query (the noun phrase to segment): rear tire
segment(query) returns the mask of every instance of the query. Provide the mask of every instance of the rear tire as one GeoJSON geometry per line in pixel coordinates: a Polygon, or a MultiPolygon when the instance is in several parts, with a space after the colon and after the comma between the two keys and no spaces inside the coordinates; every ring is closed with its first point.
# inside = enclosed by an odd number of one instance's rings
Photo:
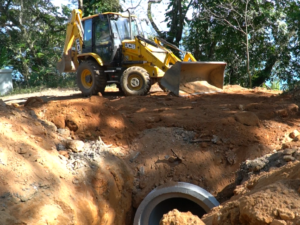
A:
{"type": "Polygon", "coordinates": [[[134,67],[130,67],[124,71],[120,81],[121,83],[121,88],[126,96],[141,96],[146,95],[149,91],[151,87],[151,83],[149,74],[148,73],[144,68],[136,66],[132,66],[134,67]]]}
{"type": "Polygon", "coordinates": [[[94,61],[88,60],[89,61],[85,61],[80,64],[77,70],[77,84],[83,96],[87,96],[96,95],[98,94],[98,92],[104,93],[107,81],[103,70],[98,63],[94,61]]]}

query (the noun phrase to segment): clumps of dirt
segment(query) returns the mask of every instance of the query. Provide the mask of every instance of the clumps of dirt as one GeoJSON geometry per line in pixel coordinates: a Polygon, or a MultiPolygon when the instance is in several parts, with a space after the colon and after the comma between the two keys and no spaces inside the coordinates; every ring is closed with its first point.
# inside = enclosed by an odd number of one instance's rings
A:
{"type": "Polygon", "coordinates": [[[124,156],[120,148],[113,148],[109,145],[106,145],[99,136],[98,140],[92,141],[88,140],[85,142],[78,140],[68,140],[66,147],[62,144],[58,144],[57,147],[58,153],[60,154],[59,156],[64,162],[69,170],[73,172],[81,168],[88,167],[93,167],[94,162],[97,162],[107,155],[124,156]]]}
{"type": "Polygon", "coordinates": [[[159,224],[160,225],[173,225],[177,224],[184,225],[205,225],[199,217],[194,215],[190,212],[180,212],[176,209],[175,209],[165,214],[164,214],[159,224]]]}
{"type": "Polygon", "coordinates": [[[34,104],[27,104],[25,108],[34,110],[39,119],[50,121],[58,128],[63,129],[69,129],[73,139],[90,140],[94,140],[101,136],[104,141],[107,142],[112,143],[117,146],[122,146],[127,145],[135,135],[136,130],[128,120],[116,110],[109,105],[109,100],[99,96],[93,96],[87,99],[84,99],[53,101],[45,103],[41,101],[37,101],[38,98],[32,98],[27,102],[34,104]]]}
{"type": "MultiPolygon", "coordinates": [[[[252,174],[256,174],[269,168],[277,167],[276,161],[280,159],[280,165],[288,165],[297,160],[296,152],[279,156],[279,152],[288,151],[283,149],[293,149],[300,145],[300,139],[295,131],[300,123],[298,106],[291,97],[280,95],[272,91],[244,89],[239,86],[225,87],[223,94],[218,93],[180,98],[158,91],[145,96],[119,97],[118,95],[94,96],[86,99],[79,96],[43,96],[41,100],[30,98],[24,106],[13,103],[10,107],[0,100],[0,191],[5,207],[0,205],[0,221],[4,221],[8,224],[22,223],[27,224],[51,223],[66,224],[70,223],[85,224],[130,224],[132,205],[134,209],[153,188],[172,181],[181,181],[195,184],[214,194],[221,203],[235,194],[234,198],[243,194],[247,195],[255,184],[252,174]],[[235,188],[237,183],[236,171],[241,168],[240,164],[246,160],[251,163],[243,167],[244,173],[241,180],[253,180],[246,188],[235,188]],[[274,156],[269,156],[259,160],[259,165],[252,164],[252,160],[273,152],[275,149],[279,159],[274,156]]],[[[283,220],[277,216],[276,220],[283,220]]]]}
{"type": "Polygon", "coordinates": [[[44,103],[43,99],[42,99],[38,97],[29,97],[24,104],[24,107],[31,107],[37,105],[37,106],[43,103],[44,103]]]}
{"type": "MultiPolygon", "coordinates": [[[[70,131],[58,129],[53,123],[39,119],[33,110],[10,106],[2,102],[0,106],[0,114],[1,118],[0,127],[0,218],[1,224],[9,225],[24,224],[100,224],[120,225],[130,224],[131,218],[132,187],[133,179],[132,172],[120,157],[116,153],[116,149],[104,144],[100,139],[94,142],[83,143],[79,140],[72,140],[70,131]],[[61,151],[67,151],[65,155],[60,154],[61,151]],[[70,143],[64,147],[63,143],[70,143]]],[[[35,104],[40,104],[37,100],[35,104]]]]}
{"type": "Polygon", "coordinates": [[[246,182],[236,188],[234,197],[229,201],[221,206],[214,208],[211,213],[205,215],[202,219],[206,225],[214,225],[229,224],[233,225],[244,224],[254,225],[263,224],[270,224],[274,225],[279,224],[286,224],[295,225],[300,223],[300,216],[299,212],[300,208],[300,176],[299,172],[300,166],[300,162],[294,162],[268,172],[264,172],[259,175],[253,176],[246,182]]]}
{"type": "MultiPolygon", "coordinates": [[[[215,195],[217,199],[221,202],[225,201],[233,195],[235,186],[248,179],[251,174],[257,174],[261,171],[267,171],[272,167],[277,167],[282,166],[291,161],[299,160],[298,151],[299,142],[296,137],[290,139],[291,133],[287,134],[286,141],[291,141],[284,144],[284,147],[291,147],[286,149],[281,149],[273,151],[269,147],[258,144],[237,149],[232,144],[232,138],[227,139],[221,136],[205,134],[200,135],[196,132],[175,127],[171,128],[161,127],[145,130],[135,139],[130,147],[129,155],[126,160],[134,172],[133,206],[137,208],[140,203],[148,193],[156,187],[172,181],[178,182],[179,181],[191,183],[202,187],[215,195]],[[261,154],[265,152],[269,154],[255,159],[253,156],[261,154]],[[252,154],[253,160],[245,157],[252,154]],[[244,158],[245,162],[241,162],[244,158]]],[[[265,121],[261,126],[267,126],[265,121]]]]}
{"type": "Polygon", "coordinates": [[[236,156],[233,152],[229,154],[224,153],[217,144],[219,140],[217,137],[202,136],[200,139],[196,132],[175,127],[173,128],[159,127],[143,131],[138,138],[134,140],[130,148],[129,156],[126,160],[134,172],[133,206],[137,208],[140,203],[148,193],[156,187],[173,181],[178,183],[178,181],[192,183],[201,187],[207,190],[211,193],[216,194],[217,190],[221,190],[226,186],[230,184],[234,178],[233,172],[235,169],[231,166],[237,161],[236,156]],[[204,140],[206,142],[197,142],[200,141],[204,140]]]}
{"type": "Polygon", "coordinates": [[[287,164],[288,162],[299,161],[300,159],[300,146],[296,146],[298,147],[291,148],[281,149],[278,151],[274,150],[274,152],[252,160],[247,160],[241,164],[240,169],[237,173],[237,183],[239,184],[249,179],[249,177],[253,174],[257,174],[264,171],[270,171],[270,169],[283,166],[287,164]]]}
{"type": "Polygon", "coordinates": [[[241,87],[240,85],[227,85],[222,88],[226,91],[230,91],[234,92],[239,91],[244,91],[249,90],[249,89],[241,87]]]}

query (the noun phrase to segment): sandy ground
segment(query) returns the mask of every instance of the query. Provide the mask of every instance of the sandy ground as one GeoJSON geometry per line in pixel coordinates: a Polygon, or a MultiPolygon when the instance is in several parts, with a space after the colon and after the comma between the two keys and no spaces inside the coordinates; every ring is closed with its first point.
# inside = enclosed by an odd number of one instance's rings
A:
{"type": "Polygon", "coordinates": [[[300,142],[290,135],[300,127],[298,101],[291,95],[282,95],[278,92],[269,91],[261,89],[248,90],[237,86],[227,86],[222,93],[207,94],[184,98],[177,97],[161,91],[157,86],[152,89],[149,95],[140,97],[125,97],[115,90],[100,96],[82,98],[79,92],[72,90],[48,90],[38,93],[5,97],[0,110],[1,121],[0,132],[1,141],[0,164],[0,195],[4,200],[5,207],[0,212],[0,219],[6,224],[130,224],[136,209],[145,196],[155,187],[173,181],[184,181],[199,185],[214,195],[220,202],[224,202],[234,196],[234,191],[243,179],[238,178],[237,173],[242,163],[282,149],[282,145],[291,143],[296,148],[300,142]],[[50,210],[57,216],[40,217],[45,212],[50,210]],[[79,198],[85,200],[80,203],[79,198]],[[88,152],[93,149],[93,153],[88,152]]]}

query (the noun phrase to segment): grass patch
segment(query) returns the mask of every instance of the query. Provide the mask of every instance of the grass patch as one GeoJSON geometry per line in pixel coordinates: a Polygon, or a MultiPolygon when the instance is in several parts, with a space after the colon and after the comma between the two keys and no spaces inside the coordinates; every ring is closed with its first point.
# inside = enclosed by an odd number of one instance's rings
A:
{"type": "Polygon", "coordinates": [[[36,92],[39,92],[55,88],[71,89],[73,90],[77,89],[76,79],[75,78],[74,74],[70,74],[72,75],[64,76],[65,77],[59,76],[51,76],[47,81],[43,80],[43,82],[40,80],[29,80],[27,84],[13,81],[13,90],[10,92],[3,95],[0,95],[0,97],[10,96],[20,94],[28,94],[36,92]]]}

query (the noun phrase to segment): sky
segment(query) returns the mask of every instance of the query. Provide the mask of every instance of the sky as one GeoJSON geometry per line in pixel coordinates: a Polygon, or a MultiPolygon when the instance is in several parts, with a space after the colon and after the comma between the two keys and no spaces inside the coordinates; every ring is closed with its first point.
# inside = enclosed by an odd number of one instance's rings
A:
{"type": "MultiPolygon", "coordinates": [[[[167,31],[167,26],[165,21],[164,23],[165,17],[165,12],[167,11],[168,3],[169,5],[169,0],[163,0],[161,1],[163,2],[159,3],[152,4],[152,11],[151,9],[153,19],[155,22],[158,28],[162,31],[167,31]]],[[[140,5],[134,10],[135,14],[141,19],[145,18],[148,19],[147,14],[148,0],[141,0],[141,1],[140,5]]],[[[121,0],[120,3],[124,10],[125,10],[129,7],[134,7],[138,5],[140,1],[140,0],[125,0],[125,3],[121,0]]]]}
{"type": "Polygon", "coordinates": [[[69,4],[70,1],[68,0],[52,0],[52,3],[56,6],[61,6],[62,4],[65,5],[69,4]]]}

